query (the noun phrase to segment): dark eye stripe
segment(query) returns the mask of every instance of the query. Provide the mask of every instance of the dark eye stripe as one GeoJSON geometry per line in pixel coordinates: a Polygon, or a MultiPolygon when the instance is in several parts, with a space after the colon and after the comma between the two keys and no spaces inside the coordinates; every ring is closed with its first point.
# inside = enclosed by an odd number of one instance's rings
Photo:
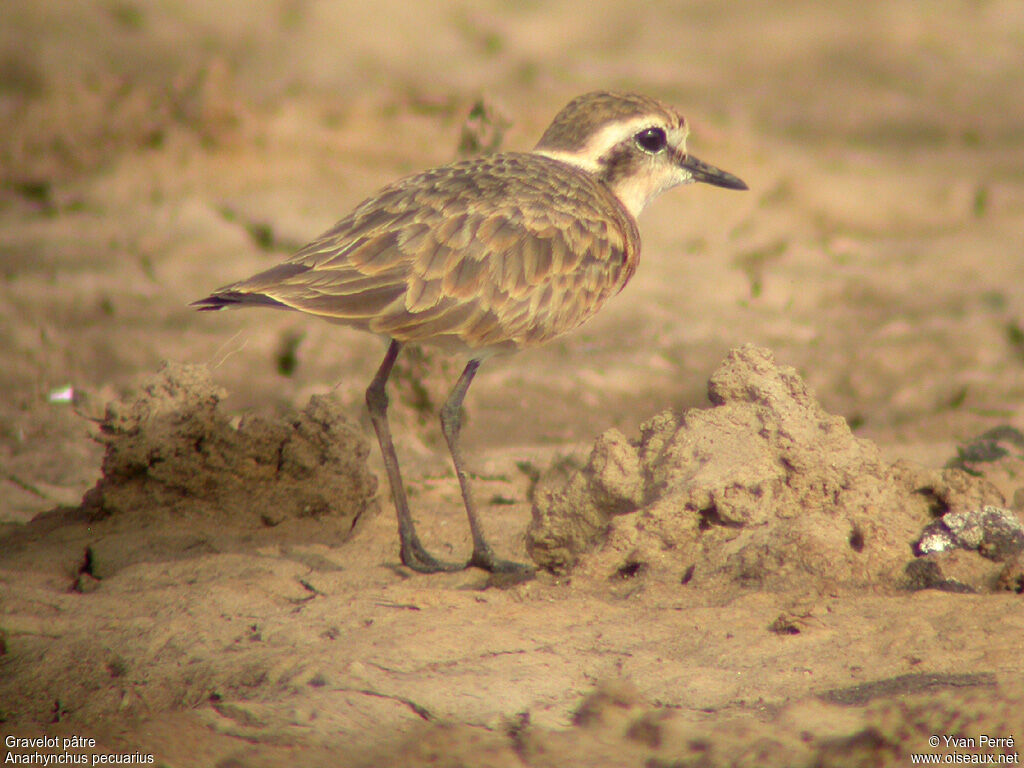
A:
{"type": "Polygon", "coordinates": [[[654,153],[659,152],[665,148],[667,143],[665,131],[660,128],[654,127],[645,129],[636,134],[634,139],[639,147],[648,152],[654,153]]]}

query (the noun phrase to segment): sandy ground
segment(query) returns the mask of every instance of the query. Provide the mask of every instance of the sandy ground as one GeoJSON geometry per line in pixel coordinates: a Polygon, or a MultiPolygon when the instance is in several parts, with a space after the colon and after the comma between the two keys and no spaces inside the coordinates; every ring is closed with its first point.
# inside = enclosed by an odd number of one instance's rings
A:
{"type": "MultiPolygon", "coordinates": [[[[94,738],[51,748],[5,740],[8,754],[118,755],[169,766],[412,765],[491,766],[906,765],[912,754],[1016,754],[1024,737],[1024,572],[1012,526],[1024,509],[1024,77],[1024,6],[1013,0],[865,3],[391,3],[122,1],[96,4],[11,3],[0,31],[0,562],[0,732],[7,738],[94,738]],[[288,255],[389,179],[455,157],[480,100],[493,118],[468,130],[526,150],[568,98],[597,87],[642,90],[679,105],[691,120],[693,153],[744,178],[748,194],[694,186],[665,194],[641,217],[644,257],[632,284],[586,327],[544,348],[484,364],[467,400],[465,443],[491,538],[501,553],[547,566],[532,583],[509,585],[478,571],[420,577],[400,567],[390,500],[361,399],[383,352],[379,339],[281,312],[194,314],[186,303],[288,255]],[[989,520],[981,538],[950,539],[949,526],[1002,508],[1006,548],[989,520]],[[923,557],[915,545],[927,528],[955,545],[923,557]]],[[[461,559],[470,549],[456,482],[432,413],[459,364],[433,358],[401,368],[394,382],[396,440],[423,537],[444,558],[461,559]]]]}

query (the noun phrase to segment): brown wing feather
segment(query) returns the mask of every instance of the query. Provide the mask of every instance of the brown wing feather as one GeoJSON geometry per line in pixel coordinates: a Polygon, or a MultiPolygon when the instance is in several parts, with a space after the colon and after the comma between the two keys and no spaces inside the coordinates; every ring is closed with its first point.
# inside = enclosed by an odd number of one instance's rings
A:
{"type": "Polygon", "coordinates": [[[630,279],[639,255],[639,239],[634,221],[606,189],[582,172],[537,155],[507,153],[437,168],[400,181],[382,190],[284,263],[215,292],[209,299],[230,296],[232,304],[278,304],[405,341],[431,341],[476,349],[481,347],[514,348],[541,343],[581,324],[630,279]]]}

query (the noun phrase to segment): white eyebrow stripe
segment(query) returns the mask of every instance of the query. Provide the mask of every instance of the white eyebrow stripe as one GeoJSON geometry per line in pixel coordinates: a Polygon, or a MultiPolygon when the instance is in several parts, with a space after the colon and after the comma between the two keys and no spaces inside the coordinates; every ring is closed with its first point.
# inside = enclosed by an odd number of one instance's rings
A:
{"type": "Polygon", "coordinates": [[[594,158],[602,157],[606,152],[626,139],[631,137],[644,128],[655,126],[663,122],[652,115],[636,117],[624,122],[614,122],[610,123],[596,133],[592,135],[580,152],[594,158]]]}
{"type": "Polygon", "coordinates": [[[598,160],[614,147],[639,132],[641,129],[660,125],[664,121],[655,115],[642,115],[625,121],[615,121],[608,124],[591,136],[583,147],[573,152],[562,150],[535,149],[534,153],[567,163],[592,173],[600,170],[598,160]]]}

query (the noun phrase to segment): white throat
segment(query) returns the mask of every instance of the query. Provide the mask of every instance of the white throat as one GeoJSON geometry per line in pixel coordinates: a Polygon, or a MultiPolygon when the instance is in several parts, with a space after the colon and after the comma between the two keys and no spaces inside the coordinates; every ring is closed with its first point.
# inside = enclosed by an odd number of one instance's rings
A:
{"type": "MultiPolygon", "coordinates": [[[[621,179],[618,183],[608,188],[635,220],[646,207],[658,194],[685,181],[681,179],[666,179],[661,183],[654,183],[650,176],[640,174],[621,179]]],[[[534,154],[567,164],[592,175],[599,174],[601,167],[595,158],[589,154],[542,150],[534,150],[534,154]]]]}

